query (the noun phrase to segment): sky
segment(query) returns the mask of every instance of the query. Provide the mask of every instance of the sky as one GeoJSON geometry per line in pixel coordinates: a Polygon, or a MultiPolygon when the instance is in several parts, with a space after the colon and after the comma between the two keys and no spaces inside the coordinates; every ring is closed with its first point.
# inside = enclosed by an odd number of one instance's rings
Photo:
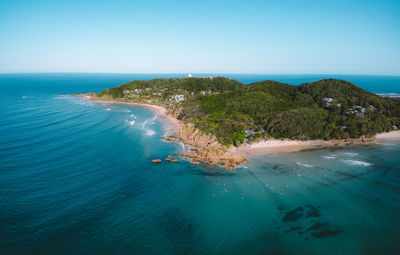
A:
{"type": "Polygon", "coordinates": [[[279,74],[359,74],[400,75],[400,0],[363,1],[346,0],[324,1],[266,0],[160,1],[155,0],[135,1],[116,0],[110,1],[97,0],[41,1],[0,0],[0,73],[19,72],[90,72],[113,73],[236,73],[279,74]]]}

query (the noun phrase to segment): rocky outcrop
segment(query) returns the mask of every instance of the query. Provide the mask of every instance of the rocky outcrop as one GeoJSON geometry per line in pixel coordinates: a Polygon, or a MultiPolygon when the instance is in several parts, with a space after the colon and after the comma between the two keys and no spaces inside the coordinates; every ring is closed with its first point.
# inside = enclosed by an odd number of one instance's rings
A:
{"type": "Polygon", "coordinates": [[[78,94],[72,94],[71,96],[79,97],[83,97],[90,98],[96,95],[95,93],[89,92],[90,93],[78,94]]]}
{"type": "Polygon", "coordinates": [[[245,157],[238,155],[232,155],[228,153],[228,148],[222,145],[218,142],[214,136],[208,135],[202,132],[191,123],[186,123],[181,129],[178,134],[177,139],[190,146],[190,150],[185,153],[179,156],[189,158],[195,161],[201,161],[205,162],[209,164],[219,164],[223,167],[234,169],[238,166],[246,161],[245,157]]]}

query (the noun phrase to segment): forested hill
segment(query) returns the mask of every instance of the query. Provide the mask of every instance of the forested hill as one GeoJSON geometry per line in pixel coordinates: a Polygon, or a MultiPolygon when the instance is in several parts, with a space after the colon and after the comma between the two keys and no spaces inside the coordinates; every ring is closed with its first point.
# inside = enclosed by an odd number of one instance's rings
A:
{"type": "Polygon", "coordinates": [[[357,138],[363,136],[369,137],[379,133],[393,130],[400,126],[400,100],[393,98],[385,98],[366,91],[349,82],[335,79],[327,79],[295,86],[273,81],[264,81],[248,84],[244,84],[232,79],[221,77],[212,78],[191,78],[157,79],[146,81],[134,81],[100,92],[96,97],[103,100],[115,100],[129,102],[141,102],[160,105],[175,113],[180,120],[192,123],[205,133],[215,135],[221,144],[238,146],[246,141],[250,143],[254,141],[269,138],[285,138],[306,140],[311,139],[336,139],[357,138]]]}

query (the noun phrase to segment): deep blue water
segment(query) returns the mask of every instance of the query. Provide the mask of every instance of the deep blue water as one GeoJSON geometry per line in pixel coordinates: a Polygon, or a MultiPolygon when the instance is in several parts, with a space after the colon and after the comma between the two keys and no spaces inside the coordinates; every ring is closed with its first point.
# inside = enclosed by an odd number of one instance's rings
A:
{"type": "MultiPolygon", "coordinates": [[[[196,166],[181,160],[177,163],[152,164],[146,157],[175,156],[183,150],[180,144],[162,142],[162,137],[168,130],[168,125],[146,108],[123,105],[106,105],[90,103],[64,94],[95,92],[135,79],[184,76],[173,74],[0,74],[0,254],[272,254],[397,254],[400,249],[400,141],[390,141],[380,144],[338,149],[326,149],[251,157],[249,162],[234,171],[203,165],[196,166]]],[[[228,75],[243,82],[270,79],[294,84],[332,77],[346,79],[365,89],[378,93],[400,93],[400,77],[367,76],[295,75],[228,75]]]]}

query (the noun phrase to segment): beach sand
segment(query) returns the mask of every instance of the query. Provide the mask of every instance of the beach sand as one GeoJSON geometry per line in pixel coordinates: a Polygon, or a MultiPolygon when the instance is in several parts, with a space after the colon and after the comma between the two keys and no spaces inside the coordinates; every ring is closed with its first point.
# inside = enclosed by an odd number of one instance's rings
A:
{"type": "Polygon", "coordinates": [[[400,131],[390,131],[392,132],[387,132],[379,134],[376,135],[375,138],[380,141],[389,140],[399,140],[400,138],[400,131]]]}
{"type": "Polygon", "coordinates": [[[400,139],[400,131],[392,131],[389,132],[378,134],[375,137],[366,139],[333,140],[326,141],[322,140],[310,140],[306,141],[294,140],[283,140],[273,139],[262,141],[256,143],[243,145],[238,148],[231,148],[229,153],[244,155],[244,156],[249,155],[266,154],[284,152],[290,152],[311,149],[334,147],[339,147],[353,145],[372,144],[376,142],[382,142],[388,140],[393,140],[400,139]]]}

